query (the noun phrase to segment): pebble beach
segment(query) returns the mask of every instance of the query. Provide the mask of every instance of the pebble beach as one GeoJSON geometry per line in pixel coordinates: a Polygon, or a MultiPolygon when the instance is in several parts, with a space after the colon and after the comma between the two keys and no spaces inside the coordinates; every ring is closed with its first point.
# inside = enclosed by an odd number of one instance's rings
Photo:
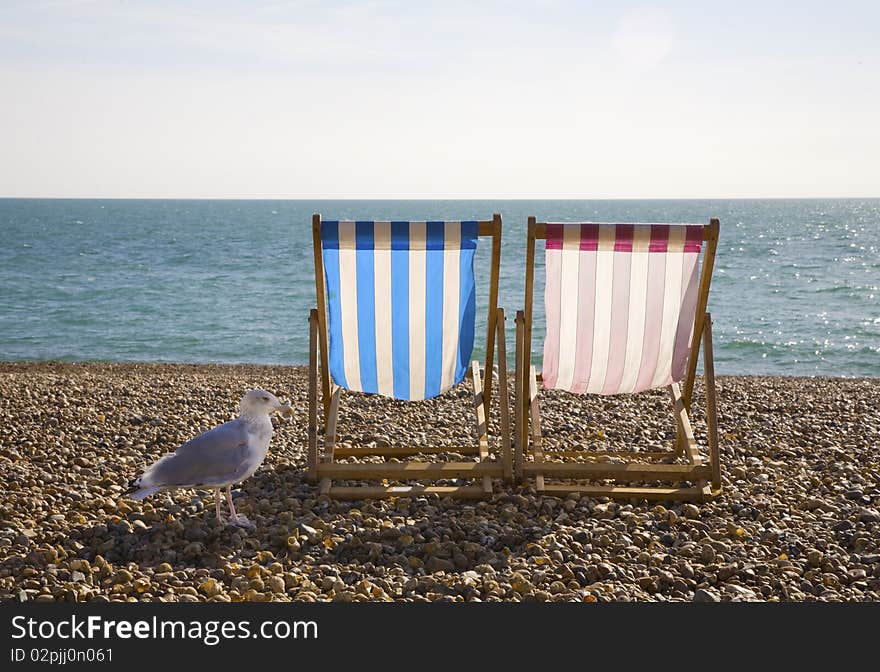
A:
{"type": "MultiPolygon", "coordinates": [[[[344,502],[321,497],[305,477],[307,375],[303,367],[151,364],[0,363],[0,601],[165,601],[686,601],[880,601],[880,385],[876,379],[721,377],[717,380],[724,494],[708,503],[659,503],[538,495],[532,486],[496,482],[493,497],[475,501],[426,497],[344,502]],[[266,388],[293,405],[293,416],[279,420],[264,466],[233,491],[237,509],[257,525],[254,531],[217,525],[211,491],[177,490],[136,502],[126,496],[127,485],[145,466],[199,433],[235,416],[242,392],[253,387],[266,388]]],[[[542,393],[545,450],[577,448],[656,451],[668,447],[675,435],[666,395],[659,392],[627,397],[575,397],[559,393],[542,393]]],[[[411,404],[358,395],[345,396],[340,411],[340,444],[425,444],[449,446],[448,459],[475,440],[468,382],[439,398],[411,404]]],[[[698,441],[705,446],[700,387],[698,380],[693,410],[698,441]]],[[[494,401],[490,426],[494,450],[498,447],[498,409],[494,401]]]]}

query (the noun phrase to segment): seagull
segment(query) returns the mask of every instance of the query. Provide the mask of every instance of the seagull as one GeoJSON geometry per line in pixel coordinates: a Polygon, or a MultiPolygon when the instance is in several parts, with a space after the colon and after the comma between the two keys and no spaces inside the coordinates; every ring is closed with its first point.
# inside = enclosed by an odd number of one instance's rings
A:
{"type": "Polygon", "coordinates": [[[267,453],[273,429],[269,414],[275,411],[287,416],[292,413],[290,405],[282,402],[270,392],[257,389],[248,391],[241,399],[239,417],[203,433],[180,446],[175,452],[164,455],[130,483],[130,496],[136,500],[141,500],[155,493],[176,488],[210,487],[214,489],[217,521],[224,524],[221,512],[221,489],[224,487],[230,511],[230,525],[253,528],[253,524],[243,515],[236,513],[231,494],[231,486],[250,477],[262,463],[267,453]]]}

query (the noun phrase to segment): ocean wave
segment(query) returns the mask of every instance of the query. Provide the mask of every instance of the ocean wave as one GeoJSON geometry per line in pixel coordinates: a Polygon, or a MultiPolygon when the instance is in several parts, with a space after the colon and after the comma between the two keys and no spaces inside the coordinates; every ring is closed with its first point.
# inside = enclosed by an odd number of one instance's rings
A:
{"type": "MultiPolygon", "coordinates": [[[[880,375],[880,262],[880,210],[877,201],[668,201],[410,201],[339,202],[155,201],[110,202],[33,200],[0,202],[0,223],[11,240],[27,242],[0,250],[0,281],[5,291],[0,307],[0,357],[167,361],[240,361],[300,364],[306,362],[308,332],[305,317],[315,302],[311,241],[311,213],[317,210],[335,218],[373,217],[380,219],[465,218],[501,210],[505,224],[499,303],[507,309],[508,361],[512,360],[515,309],[522,307],[526,216],[603,221],[704,221],[706,212],[722,213],[722,234],[709,303],[715,319],[715,352],[718,372],[800,375],[880,375]],[[269,333],[257,339],[255,329],[269,333]]],[[[476,258],[478,320],[475,353],[484,347],[489,248],[481,242],[476,258]]],[[[543,248],[540,244],[536,261],[533,358],[540,366],[543,338],[543,248]]]]}

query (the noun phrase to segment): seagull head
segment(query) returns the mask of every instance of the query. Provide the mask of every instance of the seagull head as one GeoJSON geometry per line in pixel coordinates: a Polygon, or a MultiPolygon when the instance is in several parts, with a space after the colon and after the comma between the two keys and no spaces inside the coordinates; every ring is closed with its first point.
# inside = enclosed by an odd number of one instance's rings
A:
{"type": "Polygon", "coordinates": [[[279,412],[282,416],[292,414],[292,410],[290,404],[281,402],[273,393],[260,389],[254,389],[245,393],[240,402],[241,415],[269,415],[273,412],[279,412]]]}

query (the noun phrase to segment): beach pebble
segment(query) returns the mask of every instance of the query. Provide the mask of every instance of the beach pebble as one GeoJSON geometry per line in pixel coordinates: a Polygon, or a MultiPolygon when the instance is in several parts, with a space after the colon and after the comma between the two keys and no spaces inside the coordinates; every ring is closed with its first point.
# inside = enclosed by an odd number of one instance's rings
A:
{"type": "Polygon", "coordinates": [[[694,602],[720,602],[720,596],[714,590],[708,589],[699,589],[695,591],[693,599],[694,602]]]}
{"type": "Polygon", "coordinates": [[[132,573],[125,569],[121,569],[116,572],[113,578],[113,582],[116,584],[123,584],[130,583],[133,579],[132,573]]]}
{"type": "Polygon", "coordinates": [[[709,544],[705,544],[701,547],[700,554],[700,559],[703,564],[710,564],[714,562],[717,556],[715,549],[709,544]]]}
{"type": "Polygon", "coordinates": [[[199,585],[199,591],[208,597],[213,597],[217,595],[222,591],[222,587],[215,579],[211,578],[199,585]]]}
{"type": "MultiPolygon", "coordinates": [[[[15,466],[15,476],[0,484],[0,599],[12,601],[496,601],[880,601],[880,493],[876,383],[857,379],[722,378],[720,398],[724,494],[707,502],[614,501],[575,494],[552,497],[536,493],[533,480],[517,486],[495,481],[493,495],[482,500],[455,500],[432,495],[392,500],[338,501],[320,495],[305,476],[307,384],[302,367],[67,364],[0,364],[0,393],[6,412],[0,458],[15,466]],[[294,421],[279,423],[265,464],[235,492],[236,504],[256,525],[255,530],[216,526],[211,489],[169,492],[135,502],[125,496],[128,481],[144,466],[202,430],[229,419],[244,388],[268,388],[293,402],[294,421]]],[[[583,397],[542,390],[545,455],[573,447],[660,450],[670,447],[668,396],[661,391],[615,397],[583,397]]],[[[472,444],[473,414],[468,395],[456,392],[412,405],[367,395],[347,395],[340,409],[339,438],[342,445],[425,443],[454,449],[436,459],[475,459],[460,448],[472,444]]],[[[493,450],[499,434],[497,408],[488,421],[493,450]]],[[[696,418],[703,416],[700,377],[693,397],[696,418]]]]}
{"type": "Polygon", "coordinates": [[[718,570],[718,577],[719,581],[725,581],[730,578],[737,574],[738,570],[736,563],[731,563],[723,566],[718,570]]]}
{"type": "Polygon", "coordinates": [[[272,593],[280,594],[285,592],[286,586],[284,579],[281,576],[276,575],[270,576],[267,581],[267,585],[269,589],[272,593]]]}
{"type": "Polygon", "coordinates": [[[696,505],[688,503],[682,506],[682,512],[685,517],[689,519],[696,519],[700,517],[700,508],[696,505]]]}

